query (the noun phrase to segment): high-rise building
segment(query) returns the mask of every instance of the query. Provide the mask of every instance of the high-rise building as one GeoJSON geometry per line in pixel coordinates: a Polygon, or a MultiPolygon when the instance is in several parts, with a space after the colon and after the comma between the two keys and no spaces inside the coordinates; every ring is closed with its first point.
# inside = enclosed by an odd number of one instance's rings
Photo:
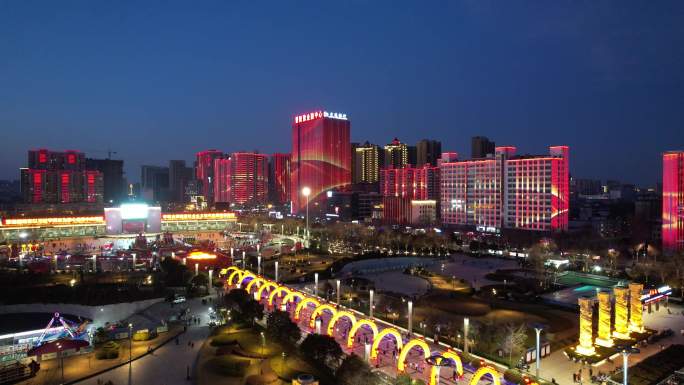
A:
{"type": "Polygon", "coordinates": [[[104,201],[110,203],[119,202],[123,200],[126,195],[126,185],[123,168],[124,160],[106,159],[96,159],[86,158],[86,169],[91,170],[96,170],[102,173],[104,190],[104,201]]]}
{"type": "Polygon", "coordinates": [[[164,201],[168,201],[169,195],[169,167],[144,165],[141,168],[141,195],[147,200],[158,202],[164,201]]]}
{"type": "Polygon", "coordinates": [[[384,218],[387,223],[406,223],[410,221],[411,215],[411,201],[419,201],[432,200],[436,202],[439,198],[440,184],[440,169],[437,167],[426,165],[419,168],[410,167],[398,168],[389,168],[381,170],[380,175],[380,192],[383,196],[384,212],[384,218]]]}
{"type": "Polygon", "coordinates": [[[291,172],[290,165],[291,154],[287,153],[275,153],[271,155],[269,163],[269,201],[275,205],[280,206],[288,204],[290,199],[290,176],[291,172]]]}
{"type": "Polygon", "coordinates": [[[484,158],[491,154],[492,156],[495,152],[495,142],[491,141],[486,137],[482,136],[476,136],[471,138],[471,158],[474,159],[484,158]]]}
{"type": "Polygon", "coordinates": [[[406,144],[399,141],[398,138],[394,138],[392,142],[384,146],[384,168],[402,168],[409,164],[409,154],[408,147],[406,144]]]}
{"type": "Polygon", "coordinates": [[[206,202],[210,205],[214,204],[214,199],[213,195],[215,190],[213,185],[214,175],[214,159],[224,156],[222,152],[217,150],[211,149],[212,150],[201,151],[196,154],[195,171],[195,178],[201,182],[201,192],[204,197],[206,202]]]}
{"type": "Polygon", "coordinates": [[[292,127],[291,192],[292,205],[291,210],[293,214],[304,214],[307,198],[302,193],[304,186],[311,190],[308,198],[310,215],[319,216],[326,208],[325,200],[327,191],[335,189],[346,188],[351,185],[351,161],[350,122],[346,114],[323,111],[317,111],[311,113],[295,116],[292,127]]]}
{"type": "Polygon", "coordinates": [[[185,160],[169,160],[169,197],[170,201],[180,203],[186,202],[185,189],[188,182],[193,179],[194,172],[192,168],[186,166],[185,160]]]}
{"type": "Polygon", "coordinates": [[[379,179],[379,158],[380,150],[379,146],[366,142],[362,145],[358,145],[354,150],[353,157],[354,170],[353,168],[353,183],[376,183],[379,179]]]}
{"type": "Polygon", "coordinates": [[[669,254],[679,251],[684,250],[684,151],[671,151],[663,154],[662,205],[662,229],[661,234],[663,251],[669,254]]]}
{"type": "Polygon", "coordinates": [[[23,199],[27,203],[103,203],[103,177],[101,172],[86,168],[85,156],[82,152],[71,150],[60,152],[51,151],[46,149],[28,151],[28,168],[21,168],[21,187],[23,199]]]}
{"type": "Polygon", "coordinates": [[[441,155],[441,142],[434,140],[423,139],[418,142],[416,146],[416,167],[421,167],[426,164],[429,164],[433,166],[437,166],[437,162],[441,155]]]}
{"type": "Polygon", "coordinates": [[[533,156],[515,156],[515,147],[496,147],[494,157],[441,163],[441,219],[444,224],[473,226],[482,230],[494,232],[504,228],[511,228],[538,231],[557,231],[568,230],[569,190],[569,151],[567,146],[552,146],[549,155],[533,156]]]}
{"type": "Polygon", "coordinates": [[[218,158],[214,159],[214,196],[216,204],[231,204],[255,206],[267,204],[268,194],[268,158],[265,154],[242,152],[236,152],[227,157],[218,158]]]}

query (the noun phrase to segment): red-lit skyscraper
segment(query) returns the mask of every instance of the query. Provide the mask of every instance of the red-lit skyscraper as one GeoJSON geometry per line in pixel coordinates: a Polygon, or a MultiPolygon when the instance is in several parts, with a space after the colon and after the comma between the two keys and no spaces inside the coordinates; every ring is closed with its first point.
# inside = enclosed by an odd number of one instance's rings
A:
{"type": "Polygon", "coordinates": [[[380,171],[380,192],[383,196],[383,210],[384,220],[389,223],[404,223],[408,222],[410,214],[411,202],[416,201],[433,200],[436,202],[439,198],[440,184],[439,180],[440,168],[427,164],[422,167],[387,168],[380,171]]]}
{"type": "Polygon", "coordinates": [[[309,197],[309,209],[312,216],[320,215],[326,208],[325,200],[327,191],[346,187],[351,184],[351,158],[350,123],[346,114],[334,113],[323,111],[317,111],[311,113],[295,116],[293,121],[292,130],[291,185],[291,213],[296,214],[304,214],[306,199],[302,194],[302,190],[305,186],[311,189],[311,193],[309,197]]]}
{"type": "Polygon", "coordinates": [[[266,204],[268,191],[268,159],[266,155],[257,153],[235,152],[228,157],[218,158],[214,159],[214,191],[215,203],[246,205],[256,206],[266,204]]]}
{"type": "Polygon", "coordinates": [[[485,231],[498,231],[501,227],[538,231],[562,231],[568,229],[569,189],[569,150],[567,146],[550,146],[549,155],[531,156],[515,156],[516,147],[496,147],[494,155],[487,158],[462,161],[447,161],[441,163],[441,209],[442,221],[446,224],[474,226],[485,231]]]}
{"type": "Polygon", "coordinates": [[[684,151],[673,151],[663,154],[662,206],[662,247],[664,252],[670,254],[684,249],[684,151]]]}
{"type": "Polygon", "coordinates": [[[210,205],[214,203],[214,159],[222,157],[223,153],[220,151],[211,149],[213,150],[200,151],[196,155],[195,174],[195,178],[201,182],[201,192],[205,199],[210,205]]]}
{"type": "Polygon", "coordinates": [[[271,155],[269,165],[269,199],[271,203],[280,206],[289,203],[290,197],[290,159],[291,155],[286,153],[275,153],[271,155]]]}

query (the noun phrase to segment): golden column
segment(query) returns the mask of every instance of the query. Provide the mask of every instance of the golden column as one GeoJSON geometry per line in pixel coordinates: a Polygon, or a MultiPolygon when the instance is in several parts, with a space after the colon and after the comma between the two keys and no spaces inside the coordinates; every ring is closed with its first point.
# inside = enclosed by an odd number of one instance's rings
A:
{"type": "Polygon", "coordinates": [[[630,331],[641,333],[645,332],[644,331],[643,318],[643,308],[641,300],[643,289],[643,284],[633,283],[629,283],[630,299],[630,318],[629,327],[630,331]]]}
{"type": "Polygon", "coordinates": [[[615,307],[615,322],[613,336],[619,339],[629,339],[630,337],[628,329],[628,288],[622,287],[614,287],[615,307]]]}
{"type": "Polygon", "coordinates": [[[609,347],[613,345],[613,341],[611,337],[611,317],[612,305],[610,292],[604,291],[600,291],[597,296],[599,305],[598,326],[598,335],[595,343],[602,346],[609,347]]]}
{"type": "Polygon", "coordinates": [[[593,355],[595,351],[593,344],[593,299],[589,297],[582,297],[578,299],[580,310],[579,339],[579,343],[576,348],[576,352],[583,355],[593,355]]]}

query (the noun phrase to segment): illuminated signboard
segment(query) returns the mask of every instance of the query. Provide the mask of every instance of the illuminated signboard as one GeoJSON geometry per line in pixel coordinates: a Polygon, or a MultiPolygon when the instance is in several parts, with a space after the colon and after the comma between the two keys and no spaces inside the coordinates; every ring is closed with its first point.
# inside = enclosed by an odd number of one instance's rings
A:
{"type": "Polygon", "coordinates": [[[207,253],[199,251],[192,251],[187,257],[188,259],[195,260],[212,260],[217,258],[218,257],[214,254],[207,253]]]}
{"type": "Polygon", "coordinates": [[[144,204],[121,204],[120,211],[121,219],[125,220],[138,219],[147,219],[148,215],[148,205],[144,204]]]}
{"type": "Polygon", "coordinates": [[[641,295],[641,300],[643,304],[647,304],[659,301],[672,294],[672,290],[669,284],[661,287],[653,289],[649,289],[647,293],[641,295]]]}
{"type": "Polygon", "coordinates": [[[325,111],[318,111],[314,112],[295,116],[294,123],[301,123],[316,119],[323,118],[327,118],[343,120],[348,120],[347,115],[342,113],[338,113],[325,111]]]}
{"type": "Polygon", "coordinates": [[[236,217],[234,213],[230,212],[231,213],[190,213],[168,214],[162,214],[162,221],[168,222],[173,221],[184,221],[207,220],[236,220],[236,217]]]}
{"type": "Polygon", "coordinates": [[[43,226],[68,225],[104,224],[104,220],[103,216],[85,216],[83,217],[65,217],[43,218],[28,218],[4,219],[0,224],[0,226],[9,227],[43,226]]]}

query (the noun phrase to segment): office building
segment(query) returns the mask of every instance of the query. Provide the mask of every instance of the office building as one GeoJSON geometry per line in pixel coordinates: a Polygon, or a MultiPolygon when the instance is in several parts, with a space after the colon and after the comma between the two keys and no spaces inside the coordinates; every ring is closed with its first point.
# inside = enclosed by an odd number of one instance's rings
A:
{"type": "Polygon", "coordinates": [[[141,168],[141,195],[145,200],[157,202],[168,201],[169,195],[169,167],[144,165],[141,168]]]}
{"type": "Polygon", "coordinates": [[[384,214],[384,220],[388,223],[410,223],[411,219],[411,202],[415,200],[419,201],[432,200],[436,201],[439,199],[440,183],[440,169],[437,167],[426,165],[419,168],[411,167],[382,169],[380,173],[380,192],[383,196],[384,214]]]}
{"type": "Polygon", "coordinates": [[[427,164],[434,166],[436,166],[438,160],[441,156],[441,142],[434,140],[423,139],[418,142],[416,146],[416,167],[421,167],[427,164]]]}
{"type": "Polygon", "coordinates": [[[185,188],[188,182],[194,178],[194,172],[193,168],[187,166],[185,160],[169,160],[169,200],[173,202],[180,203],[187,202],[185,192],[185,188]]]}
{"type": "Polygon", "coordinates": [[[489,155],[493,155],[495,152],[495,142],[491,141],[486,137],[482,136],[476,136],[471,138],[471,158],[474,159],[485,158],[489,155]]]}
{"type": "Polygon", "coordinates": [[[229,157],[215,158],[213,167],[215,179],[213,185],[215,190],[213,195],[217,205],[226,204],[233,204],[253,207],[266,204],[268,196],[268,157],[264,154],[244,152],[234,152],[229,157]]]}
{"type": "Polygon", "coordinates": [[[103,179],[103,192],[104,202],[109,203],[115,203],[120,202],[126,197],[126,185],[123,168],[124,162],[123,160],[108,159],[96,159],[86,158],[86,169],[99,171],[102,175],[103,179]]]}
{"type": "Polygon", "coordinates": [[[380,150],[379,146],[366,142],[362,145],[359,145],[354,148],[353,157],[353,183],[377,183],[379,179],[379,170],[380,150]]]}
{"type": "Polygon", "coordinates": [[[503,228],[509,228],[539,231],[555,231],[568,230],[569,190],[569,172],[568,168],[569,151],[567,146],[552,146],[549,155],[533,156],[515,156],[516,147],[496,147],[494,157],[441,163],[441,206],[441,219],[444,224],[474,227],[481,231],[496,232],[503,228]]]}
{"type": "Polygon", "coordinates": [[[28,151],[28,168],[22,168],[20,172],[21,176],[20,180],[23,202],[36,204],[41,203],[55,204],[78,203],[103,203],[103,174],[99,171],[86,168],[85,156],[82,152],[70,150],[59,152],[42,149],[28,151]]]}
{"type": "Polygon", "coordinates": [[[269,185],[269,201],[276,206],[281,206],[289,204],[290,196],[290,189],[291,179],[290,181],[291,169],[290,164],[291,154],[287,153],[275,153],[270,156],[269,165],[269,173],[268,177],[269,185]]]}
{"type": "Polygon", "coordinates": [[[211,149],[212,150],[201,151],[196,154],[195,171],[195,178],[201,182],[201,192],[204,197],[204,201],[213,206],[214,200],[213,194],[215,189],[213,185],[214,175],[214,159],[224,156],[222,152],[217,150],[211,149]]]}
{"type": "Polygon", "coordinates": [[[663,154],[662,202],[662,226],[661,235],[663,252],[670,254],[684,250],[684,151],[671,151],[663,154]]]}
{"type": "Polygon", "coordinates": [[[399,141],[397,137],[392,142],[384,146],[384,163],[383,168],[402,168],[409,164],[409,152],[408,147],[406,144],[399,141]]]}
{"type": "Polygon", "coordinates": [[[310,215],[319,216],[326,210],[325,200],[327,191],[346,188],[351,185],[351,157],[350,122],[346,114],[323,111],[317,111],[294,117],[292,127],[291,189],[291,213],[299,215],[305,214],[307,199],[302,193],[303,188],[307,187],[311,192],[308,198],[310,215]]]}

